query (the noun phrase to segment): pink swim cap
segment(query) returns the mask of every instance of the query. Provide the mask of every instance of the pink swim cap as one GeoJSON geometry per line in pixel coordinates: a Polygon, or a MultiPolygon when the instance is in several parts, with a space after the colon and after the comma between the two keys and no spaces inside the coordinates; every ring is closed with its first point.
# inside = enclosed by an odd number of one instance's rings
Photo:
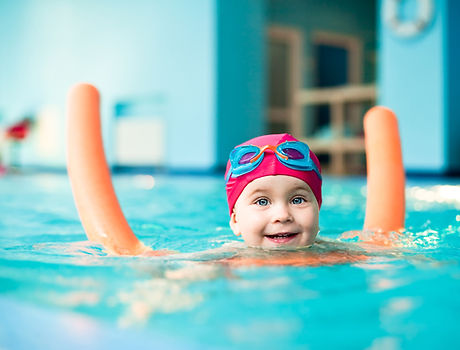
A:
{"type": "MultiPolygon", "coordinates": [[[[230,215],[231,215],[235,204],[238,198],[246,186],[255,179],[266,176],[275,175],[285,175],[297,178],[308,184],[321,208],[322,198],[321,190],[322,180],[313,170],[309,171],[305,171],[292,169],[286,166],[279,161],[274,152],[270,150],[265,150],[262,162],[253,170],[237,177],[230,176],[226,186],[227,198],[230,215]]],[[[291,134],[277,134],[265,135],[254,138],[238,146],[249,145],[253,145],[262,147],[266,145],[273,145],[275,146],[287,141],[299,141],[290,135],[291,134]]],[[[310,149],[310,157],[317,167],[321,173],[320,164],[315,154],[310,149]]],[[[231,164],[228,160],[225,176],[227,179],[228,172],[231,171],[231,164]]]]}

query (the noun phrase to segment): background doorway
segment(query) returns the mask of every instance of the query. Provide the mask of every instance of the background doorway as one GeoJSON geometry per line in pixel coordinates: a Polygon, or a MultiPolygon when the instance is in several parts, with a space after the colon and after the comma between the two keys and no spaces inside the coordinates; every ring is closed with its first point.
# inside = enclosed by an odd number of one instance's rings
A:
{"type": "Polygon", "coordinates": [[[295,100],[294,100],[296,92],[301,88],[301,50],[302,36],[300,32],[291,28],[273,26],[268,29],[268,112],[267,128],[269,133],[274,133],[291,132],[294,128],[295,100]]]}

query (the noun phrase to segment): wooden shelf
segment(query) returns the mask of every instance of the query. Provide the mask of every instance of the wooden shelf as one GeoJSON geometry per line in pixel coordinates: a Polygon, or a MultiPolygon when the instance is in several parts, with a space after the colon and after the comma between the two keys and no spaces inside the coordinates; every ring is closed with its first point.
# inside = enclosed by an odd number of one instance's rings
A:
{"type": "Polygon", "coordinates": [[[322,164],[324,171],[339,175],[355,172],[354,169],[362,167],[360,158],[365,152],[364,137],[345,137],[345,131],[347,126],[352,126],[356,129],[361,128],[362,122],[362,116],[356,113],[356,108],[353,113],[345,107],[351,103],[359,104],[369,101],[374,104],[377,92],[375,85],[348,85],[340,87],[302,90],[298,91],[295,96],[296,112],[292,117],[290,125],[293,135],[307,143],[315,154],[328,156],[328,164],[322,164]],[[305,129],[302,108],[306,106],[314,106],[316,105],[330,105],[330,128],[331,134],[336,136],[330,139],[324,139],[312,137],[308,137],[303,134],[305,129]]]}
{"type": "Polygon", "coordinates": [[[296,94],[296,100],[300,105],[325,104],[329,104],[349,102],[358,102],[375,99],[376,93],[376,89],[375,85],[351,85],[342,87],[301,90],[296,94]]]}

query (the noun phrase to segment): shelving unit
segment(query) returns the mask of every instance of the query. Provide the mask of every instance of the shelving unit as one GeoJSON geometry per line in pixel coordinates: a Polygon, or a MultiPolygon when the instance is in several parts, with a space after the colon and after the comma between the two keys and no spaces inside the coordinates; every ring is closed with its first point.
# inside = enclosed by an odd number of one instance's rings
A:
{"type": "Polygon", "coordinates": [[[333,88],[311,89],[299,90],[295,95],[295,112],[291,114],[290,129],[293,135],[298,138],[305,141],[317,155],[328,155],[330,160],[328,164],[322,165],[325,172],[338,175],[342,175],[348,173],[346,155],[363,155],[365,151],[364,146],[364,141],[363,136],[347,137],[345,133],[347,123],[353,126],[362,128],[362,116],[356,108],[361,103],[368,102],[375,103],[376,97],[376,89],[375,85],[349,85],[341,87],[333,88]],[[303,108],[307,106],[314,106],[317,105],[330,105],[330,126],[332,138],[328,139],[317,138],[313,136],[305,135],[305,122],[303,112],[303,108]],[[350,108],[353,112],[348,115],[346,105],[352,103],[356,109],[350,108]]]}

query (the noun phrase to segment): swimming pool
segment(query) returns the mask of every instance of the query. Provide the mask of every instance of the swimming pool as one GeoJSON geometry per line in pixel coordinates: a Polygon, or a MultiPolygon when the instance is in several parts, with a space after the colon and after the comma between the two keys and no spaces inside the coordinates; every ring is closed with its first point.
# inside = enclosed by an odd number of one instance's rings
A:
{"type": "MultiPolygon", "coordinates": [[[[311,267],[277,266],[229,268],[213,261],[227,256],[226,251],[204,256],[194,253],[227,245],[235,246],[236,238],[229,228],[222,177],[206,176],[171,176],[119,175],[114,177],[115,188],[130,225],[143,242],[159,249],[169,249],[184,253],[173,256],[152,258],[108,256],[100,246],[87,242],[74,206],[69,183],[65,174],[14,174],[0,178],[0,349],[111,347],[117,349],[135,345],[162,348],[262,348],[266,349],[327,348],[384,349],[459,348],[460,341],[457,335],[460,310],[460,190],[458,179],[413,179],[407,183],[407,232],[399,248],[372,254],[368,260],[359,263],[311,267]]],[[[363,178],[340,178],[326,177],[324,181],[324,200],[320,219],[321,237],[333,242],[345,231],[360,229],[364,220],[365,198],[365,182],[363,178]]]]}

